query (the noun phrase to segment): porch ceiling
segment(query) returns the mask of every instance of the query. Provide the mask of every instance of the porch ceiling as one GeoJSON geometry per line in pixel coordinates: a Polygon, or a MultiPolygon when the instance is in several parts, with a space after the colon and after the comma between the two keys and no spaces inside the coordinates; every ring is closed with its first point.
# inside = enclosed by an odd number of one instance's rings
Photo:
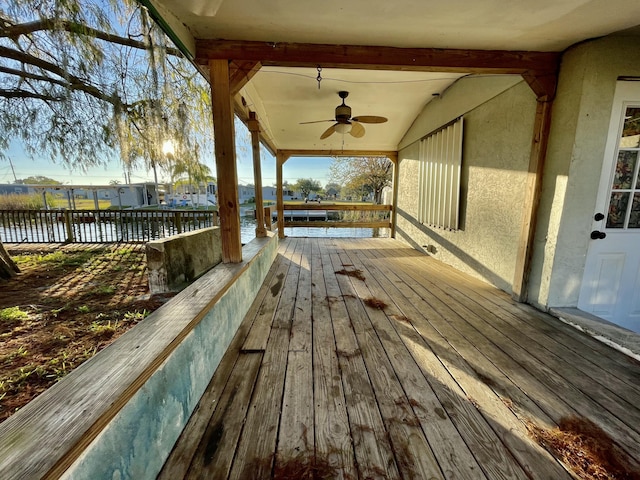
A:
{"type": "MultiPolygon", "coordinates": [[[[578,42],[637,26],[640,16],[640,3],[635,0],[541,0],[535,3],[528,0],[480,0],[473,2],[442,0],[400,0],[393,2],[370,0],[303,2],[296,0],[149,0],[189,50],[201,61],[219,47],[216,43],[203,56],[201,52],[207,40],[221,39],[239,41],[269,42],[275,48],[285,43],[443,49],[559,52],[578,42]]],[[[280,149],[309,149],[394,150],[422,108],[464,73],[462,68],[441,68],[436,72],[349,70],[353,65],[329,65],[328,58],[309,51],[305,68],[297,60],[295,67],[280,58],[264,62],[265,58],[243,59],[262,61],[262,68],[240,92],[249,108],[257,112],[266,138],[273,147],[280,149]],[[319,137],[332,123],[300,125],[304,121],[331,119],[340,100],[337,95],[339,89],[351,92],[346,103],[352,107],[354,115],[375,115],[388,117],[389,122],[378,125],[364,125],[368,132],[361,139],[334,134],[322,142],[319,137]],[[317,84],[317,65],[323,66],[321,88],[317,84]]],[[[353,57],[354,64],[364,63],[361,58],[353,57]]]]}

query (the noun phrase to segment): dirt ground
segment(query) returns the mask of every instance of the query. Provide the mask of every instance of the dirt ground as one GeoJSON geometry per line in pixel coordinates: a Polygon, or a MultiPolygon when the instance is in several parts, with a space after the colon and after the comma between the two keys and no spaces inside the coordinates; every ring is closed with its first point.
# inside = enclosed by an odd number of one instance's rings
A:
{"type": "Polygon", "coordinates": [[[25,245],[18,247],[8,244],[7,249],[22,271],[19,276],[7,282],[0,282],[0,422],[59,380],[80,364],[111,343],[118,337],[168,300],[172,295],[149,295],[144,246],[128,244],[112,245],[25,245]]]}

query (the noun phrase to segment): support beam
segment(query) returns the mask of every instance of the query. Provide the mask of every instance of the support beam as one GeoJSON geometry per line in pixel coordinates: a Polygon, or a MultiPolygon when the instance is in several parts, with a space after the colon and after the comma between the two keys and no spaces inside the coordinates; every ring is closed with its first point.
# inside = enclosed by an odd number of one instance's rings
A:
{"type": "Polygon", "coordinates": [[[522,78],[526,81],[537,97],[538,101],[549,101],[555,98],[557,83],[557,72],[546,73],[530,72],[522,73],[522,78]]]}
{"type": "Polygon", "coordinates": [[[238,93],[251,79],[258,72],[261,67],[260,63],[256,61],[231,61],[229,66],[230,70],[230,91],[232,96],[238,93]]]}
{"type": "Polygon", "coordinates": [[[209,64],[211,82],[216,164],[218,187],[218,204],[220,220],[223,263],[237,263],[242,261],[242,252],[238,198],[237,168],[235,154],[235,140],[233,108],[229,82],[229,60],[212,60],[209,64]]]}
{"type": "MultiPolygon", "coordinates": [[[[246,102],[240,94],[236,94],[234,97],[234,103],[235,115],[246,125],[248,125],[250,119],[249,118],[250,109],[246,104],[246,102]]],[[[260,136],[261,144],[275,157],[277,149],[274,144],[272,140],[267,136],[266,136],[264,131],[260,131],[260,136]]]]}
{"type": "Polygon", "coordinates": [[[256,226],[256,238],[267,237],[264,218],[264,211],[262,191],[261,163],[260,150],[260,127],[255,112],[250,112],[250,118],[248,127],[251,134],[253,162],[255,194],[256,226]]]}
{"type": "Polygon", "coordinates": [[[373,70],[393,70],[451,72],[464,72],[482,74],[522,74],[529,71],[552,73],[556,71],[561,53],[494,50],[476,50],[421,48],[403,48],[379,46],[317,44],[225,40],[196,40],[196,62],[206,62],[212,59],[225,59],[232,58],[236,60],[259,61],[263,66],[314,67],[320,65],[324,68],[355,68],[373,70]]]}
{"type": "Polygon", "coordinates": [[[276,171],[277,193],[277,211],[278,233],[279,238],[285,238],[284,231],[284,211],[283,188],[283,165],[289,157],[279,151],[276,154],[276,171]]]}
{"type": "Polygon", "coordinates": [[[392,206],[390,224],[391,224],[390,233],[390,238],[396,238],[397,208],[398,197],[399,179],[399,165],[398,156],[397,152],[392,156],[387,156],[393,164],[392,191],[392,206]]]}
{"type": "Polygon", "coordinates": [[[534,127],[534,131],[529,165],[526,182],[522,222],[512,289],[512,298],[519,302],[525,302],[527,298],[527,286],[534,241],[536,220],[542,184],[542,177],[549,136],[551,117],[552,101],[546,101],[538,100],[534,127]]]}
{"type": "Polygon", "coordinates": [[[310,149],[308,150],[299,149],[295,150],[278,150],[285,156],[285,160],[291,157],[307,157],[305,156],[316,157],[320,156],[323,157],[386,157],[388,158],[397,157],[397,151],[389,150],[390,151],[376,150],[318,150],[310,149]]]}

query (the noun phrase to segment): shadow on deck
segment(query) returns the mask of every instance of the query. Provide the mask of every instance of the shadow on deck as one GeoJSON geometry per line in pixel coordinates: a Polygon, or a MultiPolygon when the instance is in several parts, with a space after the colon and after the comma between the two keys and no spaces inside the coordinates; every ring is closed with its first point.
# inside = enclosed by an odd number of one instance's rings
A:
{"type": "Polygon", "coordinates": [[[552,428],[565,416],[589,418],[607,432],[630,457],[640,459],[640,364],[545,314],[512,301],[508,295],[425,256],[393,239],[316,239],[288,238],[281,242],[277,256],[255,300],[158,478],[165,479],[192,478],[238,479],[289,478],[295,466],[315,464],[318,478],[426,478],[482,479],[511,478],[569,479],[572,475],[528,435],[525,423],[552,428]]]}

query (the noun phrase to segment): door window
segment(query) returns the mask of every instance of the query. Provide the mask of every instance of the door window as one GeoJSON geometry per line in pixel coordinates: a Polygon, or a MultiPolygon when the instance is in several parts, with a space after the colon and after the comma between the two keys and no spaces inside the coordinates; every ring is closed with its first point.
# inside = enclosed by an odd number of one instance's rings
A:
{"type": "Polygon", "coordinates": [[[624,229],[631,229],[640,228],[640,107],[627,107],[625,111],[624,122],[617,152],[617,161],[612,183],[607,220],[606,224],[607,228],[624,229]]]}

